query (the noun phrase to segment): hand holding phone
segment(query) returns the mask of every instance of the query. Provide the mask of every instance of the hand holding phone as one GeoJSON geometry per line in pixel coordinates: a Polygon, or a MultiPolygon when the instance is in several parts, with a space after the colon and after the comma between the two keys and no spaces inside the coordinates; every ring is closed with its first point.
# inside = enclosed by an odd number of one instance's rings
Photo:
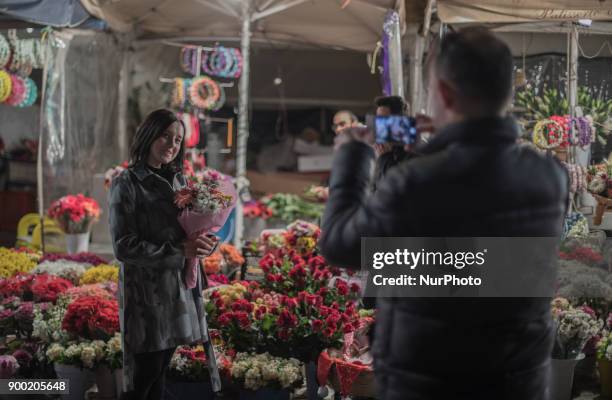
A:
{"type": "Polygon", "coordinates": [[[375,143],[379,144],[390,143],[405,145],[411,145],[417,142],[417,131],[415,118],[402,115],[380,116],[368,115],[366,118],[367,125],[369,130],[375,133],[375,143]]]}

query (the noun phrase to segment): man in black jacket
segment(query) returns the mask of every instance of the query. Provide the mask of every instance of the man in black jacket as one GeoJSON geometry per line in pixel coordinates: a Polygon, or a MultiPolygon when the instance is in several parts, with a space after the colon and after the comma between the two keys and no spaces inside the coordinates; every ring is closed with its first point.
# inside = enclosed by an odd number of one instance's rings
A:
{"type": "MultiPolygon", "coordinates": [[[[371,133],[354,127],[339,135],[330,183],[330,196],[324,218],[320,245],[324,255],[332,265],[360,266],[360,237],[517,237],[559,236],[561,231],[568,189],[567,176],[558,161],[517,145],[518,131],[516,125],[504,112],[512,91],[512,56],[507,46],[487,30],[469,28],[446,36],[431,57],[429,69],[429,91],[433,107],[432,121],[436,132],[429,142],[417,151],[421,155],[390,169],[372,196],[367,193],[374,154],[371,133]]],[[[385,400],[468,399],[547,400],[553,332],[549,299],[522,298],[510,299],[378,298],[377,323],[373,351],[380,398],[385,400]]]]}

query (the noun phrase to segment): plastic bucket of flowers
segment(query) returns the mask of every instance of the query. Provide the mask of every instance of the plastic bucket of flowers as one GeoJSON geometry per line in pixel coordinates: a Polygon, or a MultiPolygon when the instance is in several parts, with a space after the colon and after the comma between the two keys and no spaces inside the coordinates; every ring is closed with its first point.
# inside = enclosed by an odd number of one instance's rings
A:
{"type": "Polygon", "coordinates": [[[48,212],[49,217],[55,219],[65,234],[67,252],[71,254],[82,252],[86,252],[88,249],[91,226],[100,217],[100,207],[96,201],[81,194],[76,195],[67,195],[53,202],[50,206],[48,212]]]}

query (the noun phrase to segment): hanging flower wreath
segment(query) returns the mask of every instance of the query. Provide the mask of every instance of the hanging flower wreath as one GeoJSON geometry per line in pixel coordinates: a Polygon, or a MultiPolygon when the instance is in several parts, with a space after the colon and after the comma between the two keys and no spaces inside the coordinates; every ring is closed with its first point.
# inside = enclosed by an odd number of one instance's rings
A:
{"type": "Polygon", "coordinates": [[[13,106],[17,106],[25,100],[27,95],[26,84],[23,78],[19,77],[21,76],[11,74],[11,82],[12,86],[10,95],[5,102],[9,105],[13,106]]]}
{"type": "Polygon", "coordinates": [[[31,78],[27,77],[24,79],[26,90],[26,94],[23,101],[16,106],[23,108],[32,106],[35,102],[38,96],[38,89],[34,81],[31,78]]]}
{"type": "Polygon", "coordinates": [[[202,109],[212,109],[220,99],[221,95],[221,90],[218,84],[209,77],[203,76],[193,80],[189,90],[191,103],[196,107],[202,109]]]}
{"type": "Polygon", "coordinates": [[[0,102],[4,102],[8,99],[11,94],[12,88],[12,81],[11,77],[9,73],[3,70],[0,70],[0,102]]]}
{"type": "Polygon", "coordinates": [[[554,116],[537,122],[533,130],[533,141],[539,148],[546,149],[552,149],[560,147],[566,147],[569,145],[568,130],[568,122],[564,117],[554,116]]]}

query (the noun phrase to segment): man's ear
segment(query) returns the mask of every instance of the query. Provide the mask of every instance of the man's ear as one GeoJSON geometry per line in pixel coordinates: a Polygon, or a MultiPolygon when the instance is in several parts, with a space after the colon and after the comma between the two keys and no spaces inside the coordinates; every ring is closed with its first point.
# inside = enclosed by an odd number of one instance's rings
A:
{"type": "Polygon", "coordinates": [[[448,109],[454,110],[456,106],[456,101],[455,90],[446,82],[442,80],[438,80],[437,87],[444,105],[448,109]]]}

